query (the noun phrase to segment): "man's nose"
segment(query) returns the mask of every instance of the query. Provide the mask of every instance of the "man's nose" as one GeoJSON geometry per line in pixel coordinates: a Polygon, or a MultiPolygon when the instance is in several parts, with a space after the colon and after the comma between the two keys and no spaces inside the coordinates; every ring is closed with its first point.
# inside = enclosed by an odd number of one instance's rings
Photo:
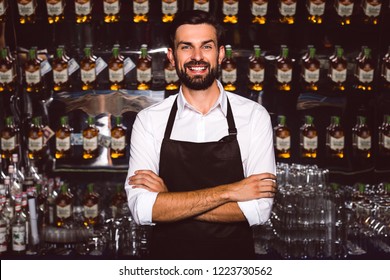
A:
{"type": "Polygon", "coordinates": [[[192,57],[190,58],[197,61],[202,60],[203,56],[202,52],[200,48],[193,48],[192,57]]]}

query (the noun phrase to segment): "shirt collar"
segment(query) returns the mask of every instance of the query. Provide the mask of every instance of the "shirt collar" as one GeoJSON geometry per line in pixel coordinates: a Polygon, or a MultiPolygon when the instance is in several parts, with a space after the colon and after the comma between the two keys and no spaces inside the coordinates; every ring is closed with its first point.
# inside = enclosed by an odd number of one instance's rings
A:
{"type": "MultiPolygon", "coordinates": [[[[210,110],[210,112],[215,109],[219,108],[226,118],[227,114],[227,94],[219,80],[217,80],[217,83],[220,93],[219,97],[215,104],[214,104],[210,110]]],[[[186,111],[189,110],[196,111],[192,105],[188,103],[188,102],[185,98],[182,92],[182,87],[180,87],[180,88],[177,101],[178,109],[177,113],[179,118],[183,117],[186,111]]]]}

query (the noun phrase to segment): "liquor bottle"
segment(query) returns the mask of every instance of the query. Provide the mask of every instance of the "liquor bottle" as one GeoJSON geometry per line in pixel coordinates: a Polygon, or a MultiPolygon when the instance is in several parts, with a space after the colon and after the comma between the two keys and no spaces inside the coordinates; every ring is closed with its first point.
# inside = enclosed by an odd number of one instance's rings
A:
{"type": "Polygon", "coordinates": [[[9,187],[9,191],[11,198],[12,202],[10,203],[13,204],[17,196],[22,194],[23,188],[23,182],[19,180],[18,176],[16,171],[14,171],[14,167],[13,165],[9,165],[8,168],[8,172],[9,182],[7,182],[7,183],[9,187]]]}
{"type": "Polygon", "coordinates": [[[350,25],[351,23],[351,19],[353,14],[354,8],[354,0],[335,0],[335,2],[334,6],[337,14],[339,18],[338,20],[341,25],[350,25]]]}
{"type": "Polygon", "coordinates": [[[63,183],[60,188],[60,192],[56,198],[55,203],[55,209],[56,207],[55,214],[55,225],[58,227],[63,227],[72,223],[73,219],[73,214],[74,198],[68,187],[68,184],[64,183],[63,183]]]}
{"type": "Polygon", "coordinates": [[[140,49],[141,53],[138,59],[136,64],[137,72],[137,89],[140,90],[146,90],[150,89],[152,80],[152,60],[150,56],[148,54],[147,46],[146,44],[142,44],[140,49]]]}
{"type": "Polygon", "coordinates": [[[0,23],[5,22],[6,22],[7,18],[8,0],[1,0],[0,3],[0,23]]]}
{"type": "Polygon", "coordinates": [[[166,58],[164,64],[164,68],[165,86],[165,90],[172,91],[174,91],[178,89],[180,85],[179,77],[178,77],[175,66],[173,65],[172,64],[168,58],[166,58]]]}
{"type": "Polygon", "coordinates": [[[37,195],[36,200],[38,215],[40,222],[40,224],[44,224],[44,218],[46,210],[46,207],[45,207],[48,196],[46,183],[44,187],[41,183],[37,183],[39,184],[36,184],[36,189],[37,195]]]}
{"type": "Polygon", "coordinates": [[[329,57],[329,63],[328,76],[330,80],[330,87],[333,92],[341,92],[345,91],[346,87],[347,73],[347,66],[348,64],[346,59],[344,56],[344,49],[340,46],[336,46],[335,49],[335,55],[329,57]]]}
{"type": "Polygon", "coordinates": [[[42,91],[44,87],[43,81],[40,70],[42,61],[37,57],[37,48],[35,47],[31,47],[33,48],[29,49],[28,58],[24,66],[25,79],[26,85],[26,90],[27,92],[38,93],[42,91]]]}
{"type": "Polygon", "coordinates": [[[5,125],[1,131],[1,157],[5,159],[11,159],[12,154],[17,153],[19,149],[19,134],[18,130],[15,125],[13,116],[8,116],[5,120],[5,125]]]}
{"type": "Polygon", "coordinates": [[[361,158],[370,158],[371,156],[371,131],[369,127],[366,122],[366,117],[362,116],[357,116],[357,120],[355,125],[352,129],[352,142],[353,152],[354,156],[361,158]]]}
{"type": "Polygon", "coordinates": [[[223,0],[222,5],[223,22],[226,23],[234,24],[238,23],[238,17],[239,5],[238,0],[223,0]]]}
{"type": "Polygon", "coordinates": [[[306,7],[308,12],[308,16],[307,18],[310,23],[317,24],[322,24],[324,20],[324,16],[325,10],[326,0],[306,0],[306,7]]]}
{"type": "Polygon", "coordinates": [[[91,183],[87,185],[87,190],[82,203],[83,203],[84,215],[83,213],[84,219],[83,223],[85,227],[91,227],[95,226],[99,224],[99,217],[100,211],[99,207],[100,199],[100,195],[96,192],[94,190],[94,185],[95,184],[91,183]]]}
{"type": "Polygon", "coordinates": [[[254,52],[253,56],[250,57],[249,62],[249,87],[251,90],[258,91],[262,91],[264,86],[265,68],[265,63],[264,59],[261,55],[261,50],[259,45],[254,45],[253,48],[254,48],[254,52]]]}
{"type": "Polygon", "coordinates": [[[15,65],[14,61],[9,57],[8,49],[6,48],[1,48],[0,51],[0,92],[6,91],[11,92],[15,91],[16,78],[17,78],[16,74],[15,65]]]}
{"type": "Polygon", "coordinates": [[[371,91],[373,90],[374,82],[374,76],[375,64],[373,59],[371,55],[371,49],[367,47],[365,47],[364,46],[362,55],[359,59],[358,57],[355,67],[355,81],[354,86],[357,90],[362,91],[371,91]]]}
{"type": "Polygon", "coordinates": [[[9,226],[10,221],[9,221],[7,216],[5,215],[4,215],[5,199],[5,195],[1,193],[0,198],[0,257],[4,256],[8,251],[8,240],[9,236],[8,232],[9,226]]]}
{"type": "Polygon", "coordinates": [[[279,115],[277,119],[278,119],[278,124],[274,128],[274,140],[275,156],[278,158],[290,158],[291,156],[291,150],[290,152],[291,144],[291,133],[289,128],[287,127],[286,122],[286,117],[283,115],[279,115]]]}
{"type": "Polygon", "coordinates": [[[53,180],[49,180],[47,184],[47,198],[44,205],[44,224],[47,225],[55,225],[56,217],[56,204],[57,194],[54,190],[54,182],[53,180]]]}
{"type": "Polygon", "coordinates": [[[175,16],[178,11],[178,5],[177,0],[162,0],[162,22],[166,23],[171,22],[172,22],[175,16]]]}
{"type": "Polygon", "coordinates": [[[92,0],[75,0],[75,7],[76,23],[87,23],[91,21],[92,19],[92,13],[93,7],[92,0]]]}
{"type": "Polygon", "coordinates": [[[147,0],[133,0],[133,12],[134,16],[133,17],[133,21],[136,23],[144,22],[148,22],[149,20],[149,1],[147,0]]]}
{"type": "Polygon", "coordinates": [[[308,56],[302,62],[302,75],[303,89],[307,91],[317,91],[320,78],[320,61],[317,59],[316,54],[316,48],[312,47],[310,47],[308,56]]]}
{"type": "Polygon", "coordinates": [[[278,6],[280,15],[279,17],[279,21],[280,23],[289,24],[294,24],[295,22],[297,0],[279,0],[278,6]]]}
{"type": "Polygon", "coordinates": [[[340,122],[340,117],[336,116],[332,116],[330,125],[326,128],[326,141],[327,153],[328,157],[333,158],[344,158],[344,151],[345,143],[344,130],[341,125],[340,122]]]}
{"type": "Polygon", "coordinates": [[[95,125],[95,118],[91,116],[88,116],[87,121],[87,127],[82,131],[83,141],[83,158],[86,159],[92,159],[97,157],[99,153],[98,144],[98,140],[99,130],[95,125]]]}
{"type": "Polygon", "coordinates": [[[390,90],[390,47],[389,45],[388,52],[383,56],[382,61],[381,69],[382,85],[383,89],[388,90],[390,90]]]}
{"type": "Polygon", "coordinates": [[[122,55],[120,55],[119,46],[120,45],[114,45],[111,56],[108,63],[109,71],[109,79],[110,89],[113,90],[117,90],[121,89],[125,87],[124,82],[125,82],[124,65],[124,59],[122,55]]]}
{"type": "Polygon", "coordinates": [[[61,159],[70,158],[72,155],[72,149],[71,138],[73,130],[73,128],[69,125],[69,121],[68,116],[62,116],[60,119],[60,126],[55,133],[56,145],[55,159],[61,159]]]}
{"type": "Polygon", "coordinates": [[[13,153],[11,157],[11,163],[13,166],[13,171],[15,175],[16,180],[18,180],[18,182],[23,183],[25,180],[25,173],[23,169],[23,167],[21,167],[21,163],[19,161],[19,157],[18,153],[13,153]]]}
{"type": "Polygon", "coordinates": [[[314,120],[312,116],[306,114],[305,119],[305,123],[301,126],[300,131],[300,137],[301,157],[304,158],[316,158],[317,156],[318,142],[318,134],[317,129],[314,125],[313,120],[314,120]]]}
{"type": "Polygon", "coordinates": [[[36,15],[37,1],[35,0],[17,0],[18,11],[19,21],[20,24],[26,24],[35,23],[36,19],[36,15]]]}
{"type": "Polygon", "coordinates": [[[111,133],[111,141],[110,154],[113,159],[121,158],[125,157],[126,145],[126,137],[127,129],[123,126],[122,121],[122,116],[116,116],[115,119],[115,124],[113,128],[112,126],[111,133]]]}
{"type": "Polygon", "coordinates": [[[15,202],[15,214],[11,222],[12,249],[11,247],[12,254],[19,255],[24,255],[26,251],[26,244],[27,234],[26,223],[27,221],[25,216],[22,211],[21,198],[20,194],[16,199],[15,202]]]}
{"type": "Polygon", "coordinates": [[[231,45],[226,45],[225,48],[225,56],[221,64],[221,81],[223,86],[225,90],[233,92],[237,89],[237,65],[235,60],[233,57],[232,49],[231,45]]]}
{"type": "Polygon", "coordinates": [[[121,184],[117,184],[119,185],[116,185],[116,189],[115,193],[111,199],[110,206],[111,211],[111,215],[114,220],[122,217],[122,213],[123,205],[128,202],[127,201],[126,195],[123,190],[123,186],[121,184]]]}
{"type": "Polygon", "coordinates": [[[267,21],[268,4],[268,0],[252,0],[251,3],[252,23],[263,24],[265,24],[267,21]]]}
{"type": "Polygon", "coordinates": [[[104,22],[109,23],[119,22],[120,18],[121,0],[103,0],[103,6],[104,18],[104,22]]]}
{"type": "Polygon", "coordinates": [[[383,124],[379,127],[378,131],[379,135],[379,155],[382,156],[390,156],[390,115],[384,115],[383,124]]]}
{"type": "Polygon", "coordinates": [[[207,12],[211,11],[210,10],[210,1],[208,0],[194,0],[193,5],[193,10],[199,10],[207,12]]]}
{"type": "Polygon", "coordinates": [[[276,69],[275,73],[276,81],[276,89],[282,91],[290,91],[292,86],[291,84],[292,82],[292,73],[293,63],[291,59],[290,57],[289,59],[289,49],[286,45],[282,45],[281,50],[281,54],[277,57],[276,62],[276,69]]]}
{"type": "Polygon", "coordinates": [[[36,255],[39,253],[40,235],[40,225],[38,224],[38,220],[37,197],[37,192],[35,186],[31,186],[27,191],[26,202],[27,200],[27,210],[26,208],[28,221],[26,228],[28,225],[27,244],[27,248],[26,255],[36,255]]]}
{"type": "Polygon", "coordinates": [[[379,22],[382,4],[382,0],[362,0],[361,6],[362,6],[363,11],[364,15],[363,18],[363,22],[366,24],[377,25],[379,22]]]}
{"type": "Polygon", "coordinates": [[[59,46],[56,50],[56,56],[53,60],[52,62],[53,76],[53,90],[56,92],[64,91],[68,91],[70,89],[70,85],[68,69],[68,59],[66,55],[65,54],[65,50],[63,46],[59,46]]]}
{"type": "Polygon", "coordinates": [[[48,23],[51,24],[62,22],[65,18],[64,12],[66,3],[66,0],[46,0],[47,14],[48,18],[48,23]]]}
{"type": "Polygon", "coordinates": [[[88,46],[84,48],[84,55],[81,61],[80,60],[80,65],[81,83],[82,81],[81,89],[85,91],[90,90],[96,89],[97,84],[96,65],[96,58],[93,54],[92,51],[92,47],[88,46]]]}
{"type": "Polygon", "coordinates": [[[39,117],[34,117],[32,120],[32,124],[29,129],[28,132],[28,158],[31,159],[40,159],[44,157],[46,150],[46,144],[45,142],[43,129],[42,122],[42,117],[38,116],[39,117]]]}

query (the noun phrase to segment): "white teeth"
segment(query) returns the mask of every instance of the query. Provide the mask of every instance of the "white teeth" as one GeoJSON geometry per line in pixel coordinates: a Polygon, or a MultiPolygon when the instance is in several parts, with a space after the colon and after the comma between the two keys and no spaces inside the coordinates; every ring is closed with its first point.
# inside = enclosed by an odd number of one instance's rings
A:
{"type": "Polygon", "coordinates": [[[207,68],[205,67],[191,67],[189,68],[193,71],[202,71],[207,68]]]}

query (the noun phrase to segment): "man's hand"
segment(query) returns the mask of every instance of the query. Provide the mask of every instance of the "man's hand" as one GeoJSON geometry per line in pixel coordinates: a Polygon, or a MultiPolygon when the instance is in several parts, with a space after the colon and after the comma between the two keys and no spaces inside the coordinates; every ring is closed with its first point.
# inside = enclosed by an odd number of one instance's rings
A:
{"type": "Polygon", "coordinates": [[[137,170],[133,176],[129,177],[129,184],[134,186],[132,187],[135,188],[142,188],[148,190],[152,192],[168,192],[168,190],[164,182],[161,177],[160,177],[152,171],[150,170],[137,170]]]}

